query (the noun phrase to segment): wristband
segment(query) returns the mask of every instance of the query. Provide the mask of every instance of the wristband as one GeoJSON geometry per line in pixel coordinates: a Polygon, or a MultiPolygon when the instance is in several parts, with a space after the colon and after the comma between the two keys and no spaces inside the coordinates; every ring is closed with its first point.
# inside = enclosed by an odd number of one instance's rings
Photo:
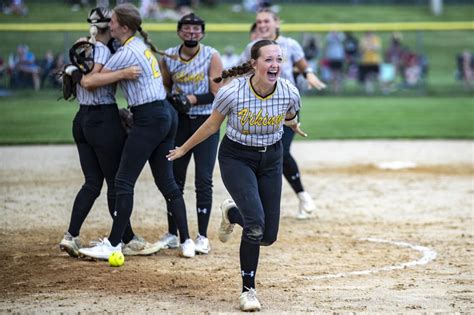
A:
{"type": "Polygon", "coordinates": [[[303,74],[304,78],[306,78],[308,73],[314,73],[314,70],[312,68],[308,67],[309,68],[306,68],[303,74]]]}
{"type": "Polygon", "coordinates": [[[213,93],[209,92],[210,93],[202,94],[195,94],[196,100],[196,105],[204,105],[213,103],[215,97],[213,93]]]}
{"type": "Polygon", "coordinates": [[[289,127],[297,124],[298,122],[298,117],[296,114],[293,118],[288,120],[286,118],[284,124],[289,127]]]}

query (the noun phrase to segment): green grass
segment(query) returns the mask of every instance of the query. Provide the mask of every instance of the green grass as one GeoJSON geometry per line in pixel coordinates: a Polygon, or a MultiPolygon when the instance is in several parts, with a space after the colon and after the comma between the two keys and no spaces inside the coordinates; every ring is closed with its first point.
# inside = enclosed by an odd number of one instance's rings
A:
{"type": "Polygon", "coordinates": [[[303,98],[302,123],[302,128],[309,133],[311,139],[367,139],[390,138],[415,138],[472,139],[474,135],[474,102],[472,98],[468,97],[414,97],[307,97],[303,98]]]}
{"type": "MultiPolygon", "coordinates": [[[[474,31],[421,31],[403,33],[404,44],[426,54],[429,62],[429,73],[425,90],[396,92],[394,96],[356,97],[330,97],[328,90],[313,97],[305,97],[302,120],[304,128],[310,135],[310,139],[396,138],[455,138],[474,139],[473,94],[464,91],[459,83],[454,80],[455,64],[455,55],[464,49],[474,50],[474,31]]],[[[0,107],[3,114],[0,118],[0,144],[43,143],[72,143],[71,124],[77,106],[76,102],[56,101],[60,91],[45,90],[38,93],[28,90],[15,92],[11,97],[0,97],[0,107]]],[[[280,15],[284,23],[381,22],[456,21],[472,21],[474,17],[474,5],[456,6],[445,4],[442,17],[431,16],[428,5],[399,6],[337,5],[306,5],[283,5],[280,15]]],[[[86,8],[73,13],[63,0],[46,0],[42,1],[27,1],[31,13],[26,17],[0,15],[0,23],[69,22],[84,22],[84,32],[1,32],[0,56],[6,59],[19,43],[27,43],[39,60],[48,49],[58,52],[67,51],[75,39],[88,33],[85,20],[90,8],[86,8]]],[[[196,12],[209,23],[251,23],[255,16],[251,13],[232,13],[228,4],[222,4],[215,8],[201,7],[196,12]]],[[[243,50],[248,41],[248,33],[215,33],[209,32],[203,42],[222,51],[227,45],[233,45],[237,53],[243,50]]],[[[153,42],[161,49],[177,45],[179,41],[175,32],[152,32],[150,36],[153,42]]],[[[388,46],[389,32],[380,32],[384,49],[388,46]]],[[[301,41],[303,33],[288,33],[287,35],[301,41]]],[[[358,86],[349,87],[348,93],[361,94],[358,86]]],[[[325,33],[319,33],[320,38],[324,40],[325,33]]],[[[146,24],[154,21],[146,20],[144,26],[146,31],[146,24]]]]}
{"type": "MultiPolygon", "coordinates": [[[[302,120],[302,127],[309,135],[308,139],[355,139],[414,138],[474,139],[474,101],[469,97],[335,97],[315,96],[303,98],[302,120]]],[[[38,93],[27,91],[7,97],[0,98],[0,145],[15,144],[39,144],[72,143],[71,127],[73,118],[78,106],[76,102],[56,101],[59,91],[42,91],[38,93]]],[[[125,105],[124,99],[120,99],[118,104],[125,105]]]]}

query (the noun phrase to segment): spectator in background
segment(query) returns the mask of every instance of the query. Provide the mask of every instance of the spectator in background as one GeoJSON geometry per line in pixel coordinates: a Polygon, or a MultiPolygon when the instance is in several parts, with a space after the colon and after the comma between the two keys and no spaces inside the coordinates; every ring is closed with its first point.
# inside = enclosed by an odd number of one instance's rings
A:
{"type": "Polygon", "coordinates": [[[221,57],[221,58],[223,65],[223,70],[231,68],[235,66],[239,63],[240,57],[236,54],[233,46],[228,46],[224,48],[224,53],[221,57]]]}
{"type": "Polygon", "coordinates": [[[65,63],[65,59],[63,53],[59,53],[54,56],[53,66],[49,71],[49,72],[45,74],[45,80],[49,81],[49,82],[53,88],[58,88],[62,86],[62,82],[61,77],[57,74],[64,70],[65,63]]]}
{"type": "Polygon", "coordinates": [[[7,68],[8,68],[6,63],[4,59],[0,55],[0,86],[2,86],[4,81],[4,76],[8,75],[7,74],[7,68]]]}
{"type": "Polygon", "coordinates": [[[162,20],[169,19],[175,21],[179,20],[180,16],[177,12],[171,9],[167,8],[163,8],[157,0],[140,0],[140,13],[143,18],[148,18],[155,19],[160,21],[162,20]]]}
{"type": "Polygon", "coordinates": [[[318,61],[320,53],[319,49],[320,45],[320,40],[318,35],[312,35],[308,33],[304,33],[303,38],[302,45],[305,57],[310,65],[315,71],[317,74],[318,70],[318,61]]]}
{"type": "Polygon", "coordinates": [[[384,59],[386,63],[390,63],[395,67],[397,74],[400,74],[403,78],[403,57],[405,49],[402,44],[403,37],[401,33],[397,32],[392,33],[388,49],[386,50],[384,59]]]}
{"type": "Polygon", "coordinates": [[[11,0],[9,5],[6,5],[3,9],[3,13],[7,15],[11,15],[12,14],[16,15],[25,16],[28,14],[28,8],[26,5],[25,1],[21,0],[11,0]]]}
{"type": "Polygon", "coordinates": [[[31,82],[36,92],[40,89],[40,69],[36,62],[34,54],[30,51],[27,45],[18,45],[16,54],[10,56],[9,61],[9,68],[12,75],[11,82],[11,86],[14,88],[19,88],[27,86],[31,82]]]}
{"type": "Polygon", "coordinates": [[[474,87],[474,56],[469,50],[465,50],[456,56],[458,78],[462,80],[464,85],[465,89],[469,90],[474,87]]]}
{"type": "Polygon", "coordinates": [[[44,89],[46,81],[47,80],[49,76],[51,71],[54,69],[55,65],[55,57],[52,51],[51,50],[47,50],[44,56],[39,62],[39,66],[41,70],[41,85],[44,89]]]}
{"type": "Polygon", "coordinates": [[[381,57],[381,51],[382,47],[380,38],[372,32],[368,30],[364,35],[361,40],[360,45],[361,59],[359,67],[359,81],[363,84],[366,94],[373,94],[378,80],[379,73],[379,69],[382,58],[381,57]]]}
{"type": "Polygon", "coordinates": [[[343,45],[344,45],[345,56],[346,70],[346,78],[356,80],[358,72],[359,54],[359,42],[352,32],[345,32],[345,37],[343,45]]]}
{"type": "Polygon", "coordinates": [[[331,77],[330,84],[332,90],[335,94],[339,94],[341,90],[343,78],[344,61],[345,57],[344,42],[344,34],[340,32],[336,31],[331,31],[326,35],[325,55],[328,61],[331,74],[330,79],[331,77]]]}

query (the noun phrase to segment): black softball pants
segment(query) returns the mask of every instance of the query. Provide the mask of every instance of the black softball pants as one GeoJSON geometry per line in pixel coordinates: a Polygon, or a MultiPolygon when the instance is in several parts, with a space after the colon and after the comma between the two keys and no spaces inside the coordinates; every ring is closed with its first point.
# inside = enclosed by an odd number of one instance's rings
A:
{"type": "MultiPolygon", "coordinates": [[[[74,201],[70,223],[68,231],[73,237],[79,235],[82,225],[100,192],[105,178],[107,185],[107,201],[110,214],[112,215],[115,208],[116,195],[114,181],[119,165],[122,151],[126,136],[121,124],[116,103],[107,105],[87,106],[81,105],[73,120],[72,129],[73,137],[77,147],[82,171],[84,175],[85,182],[79,191],[74,201]]],[[[127,242],[134,236],[131,226],[127,224],[125,236],[127,242]]]]}
{"type": "MultiPolygon", "coordinates": [[[[179,187],[182,192],[184,191],[187,169],[192,156],[194,157],[195,171],[195,180],[196,206],[199,234],[207,237],[207,230],[212,207],[212,190],[213,184],[212,179],[216,158],[219,141],[219,131],[196,146],[185,155],[179,159],[175,160],[173,163],[174,176],[179,187]]],[[[178,128],[175,142],[176,146],[181,146],[197,131],[210,115],[202,115],[192,116],[179,114],[178,128]]],[[[177,235],[176,226],[172,217],[168,215],[169,231],[172,234],[177,235]]]]}
{"type": "Polygon", "coordinates": [[[177,128],[177,116],[175,111],[167,101],[156,101],[131,108],[134,124],[126,140],[115,182],[117,195],[114,221],[109,239],[114,247],[120,242],[133,208],[134,186],[143,168],[148,160],[157,187],[164,197],[177,223],[182,241],[189,238],[184,200],[181,192],[175,181],[173,171],[172,162],[168,161],[166,157],[170,149],[174,148],[174,140],[177,128]]]}
{"type": "Polygon", "coordinates": [[[284,126],[284,132],[282,137],[283,149],[283,174],[295,193],[298,193],[304,191],[304,189],[301,181],[299,169],[297,164],[290,151],[292,141],[293,141],[295,133],[290,127],[284,126]]]}

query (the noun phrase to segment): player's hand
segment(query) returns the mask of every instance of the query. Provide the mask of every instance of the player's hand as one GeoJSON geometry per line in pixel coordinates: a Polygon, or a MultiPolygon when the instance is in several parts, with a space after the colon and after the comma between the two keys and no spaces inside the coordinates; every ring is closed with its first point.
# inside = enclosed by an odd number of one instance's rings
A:
{"type": "Polygon", "coordinates": [[[173,161],[185,155],[186,153],[186,151],[181,147],[177,147],[174,149],[170,150],[168,155],[166,155],[166,157],[168,160],[169,161],[173,161]]]}
{"type": "Polygon", "coordinates": [[[298,123],[289,127],[296,133],[303,137],[307,137],[308,136],[305,132],[301,130],[300,125],[302,124],[298,123]]]}
{"type": "Polygon", "coordinates": [[[129,80],[133,80],[138,79],[141,73],[141,68],[137,66],[132,66],[122,70],[123,72],[124,79],[129,80]]]}
{"type": "Polygon", "coordinates": [[[310,89],[315,88],[318,90],[321,90],[326,88],[327,87],[325,83],[320,80],[319,79],[314,73],[307,73],[306,79],[308,84],[308,88],[310,89]]]}

